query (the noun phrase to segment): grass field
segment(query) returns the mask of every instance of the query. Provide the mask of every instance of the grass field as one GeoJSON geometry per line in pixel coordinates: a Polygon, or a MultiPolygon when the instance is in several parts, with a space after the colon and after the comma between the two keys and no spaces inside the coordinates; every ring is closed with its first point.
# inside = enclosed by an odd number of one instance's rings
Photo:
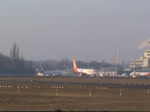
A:
{"type": "Polygon", "coordinates": [[[150,100],[149,89],[141,88],[140,89],[136,88],[112,88],[100,85],[100,83],[104,83],[127,84],[138,84],[143,85],[150,84],[150,79],[138,79],[118,78],[120,79],[114,78],[70,78],[50,77],[0,77],[0,111],[19,110],[48,110],[52,111],[56,110],[69,111],[121,111],[150,111],[150,100]],[[56,83],[60,81],[62,83],[56,83]],[[72,84],[73,81],[76,84],[72,84]],[[93,83],[97,83],[93,85],[93,83]]]}

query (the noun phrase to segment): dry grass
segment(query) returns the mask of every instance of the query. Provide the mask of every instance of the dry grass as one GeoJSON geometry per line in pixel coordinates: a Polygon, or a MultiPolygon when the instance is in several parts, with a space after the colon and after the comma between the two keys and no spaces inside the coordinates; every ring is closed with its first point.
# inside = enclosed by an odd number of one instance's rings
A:
{"type": "Polygon", "coordinates": [[[144,84],[148,84],[150,83],[150,79],[127,79],[93,78],[59,78],[25,77],[12,77],[14,78],[6,77],[1,77],[0,80],[1,80],[0,85],[1,86],[0,91],[0,110],[2,111],[15,110],[59,110],[59,109],[67,111],[99,111],[97,110],[106,111],[112,110],[115,111],[150,111],[150,95],[148,95],[147,91],[149,90],[145,89],[123,89],[122,87],[121,97],[120,94],[120,88],[102,88],[96,89],[97,85],[85,85],[67,84],[70,82],[95,83],[95,82],[100,83],[98,82],[109,83],[117,83],[144,84]],[[53,84],[41,83],[42,82],[48,82],[46,81],[60,82],[64,82],[64,84],[60,84],[58,85],[53,84]],[[91,96],[89,96],[90,94],[90,89],[91,91],[91,96]],[[56,90],[57,92],[57,97],[56,94],[56,90]],[[10,86],[12,87],[7,87],[10,86]],[[62,87],[64,88],[59,88],[62,87]],[[18,91],[19,88],[19,93],[18,91]]]}

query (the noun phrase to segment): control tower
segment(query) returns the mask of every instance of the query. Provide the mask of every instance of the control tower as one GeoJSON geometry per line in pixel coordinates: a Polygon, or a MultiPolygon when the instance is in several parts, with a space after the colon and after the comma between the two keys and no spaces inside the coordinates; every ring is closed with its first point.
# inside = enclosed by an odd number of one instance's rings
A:
{"type": "Polygon", "coordinates": [[[143,56],[137,59],[131,61],[129,67],[131,68],[129,69],[138,68],[150,68],[150,39],[147,44],[148,48],[146,51],[145,51],[143,56]]]}

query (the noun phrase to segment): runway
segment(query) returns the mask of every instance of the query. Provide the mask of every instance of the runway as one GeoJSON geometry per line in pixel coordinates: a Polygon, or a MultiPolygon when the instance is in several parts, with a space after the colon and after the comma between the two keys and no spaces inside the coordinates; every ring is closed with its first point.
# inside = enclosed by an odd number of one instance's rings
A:
{"type": "Polygon", "coordinates": [[[149,88],[150,86],[150,79],[143,79],[109,78],[87,78],[67,77],[0,77],[0,111],[9,110],[44,110],[48,111],[48,110],[52,111],[56,110],[73,111],[100,111],[98,110],[105,111],[111,110],[124,111],[129,110],[134,111],[141,110],[141,111],[145,110],[149,110],[150,98],[149,88]]]}
{"type": "Polygon", "coordinates": [[[16,86],[17,83],[19,85],[17,86],[22,86],[26,84],[27,85],[42,86],[49,87],[54,85],[57,86],[61,85],[62,86],[70,86],[74,85],[79,86],[90,86],[99,87],[116,88],[133,89],[150,89],[150,81],[149,77],[147,80],[146,78],[142,79],[136,78],[138,79],[128,78],[85,78],[61,77],[0,77],[0,86],[4,86],[9,84],[9,86],[16,86]]]}

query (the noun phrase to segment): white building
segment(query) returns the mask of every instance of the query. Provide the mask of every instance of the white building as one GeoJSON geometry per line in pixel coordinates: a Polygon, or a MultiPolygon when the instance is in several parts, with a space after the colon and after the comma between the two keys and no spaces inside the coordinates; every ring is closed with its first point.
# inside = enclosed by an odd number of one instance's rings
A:
{"type": "Polygon", "coordinates": [[[131,68],[129,69],[142,68],[150,68],[150,50],[146,50],[144,53],[144,56],[139,58],[140,59],[136,59],[131,61],[129,67],[131,68]]]}

